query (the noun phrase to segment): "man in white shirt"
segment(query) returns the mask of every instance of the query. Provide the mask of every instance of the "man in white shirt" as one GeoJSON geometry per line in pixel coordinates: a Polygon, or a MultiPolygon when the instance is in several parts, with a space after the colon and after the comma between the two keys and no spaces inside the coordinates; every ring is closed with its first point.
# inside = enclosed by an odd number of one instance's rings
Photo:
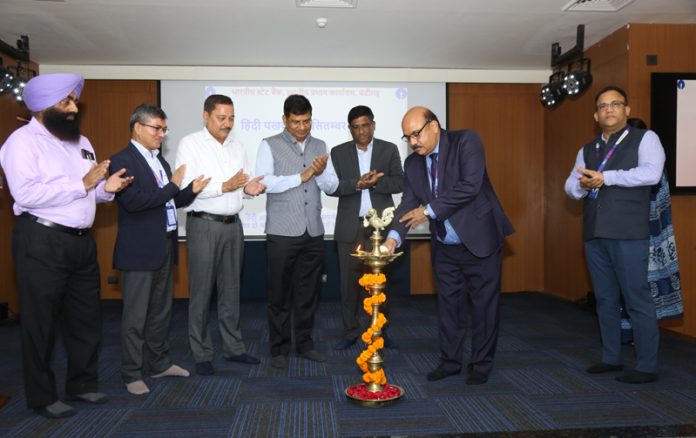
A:
{"type": "Polygon", "coordinates": [[[208,325],[212,291],[217,290],[218,325],[220,329],[223,353],[226,360],[250,364],[259,364],[259,360],[247,353],[240,331],[240,281],[244,244],[243,228],[238,214],[243,209],[242,200],[244,195],[255,196],[264,192],[265,187],[260,181],[263,177],[249,179],[250,168],[244,146],[229,135],[234,125],[234,107],[231,98],[223,95],[211,95],[205,100],[203,116],[205,127],[201,130],[185,136],[179,143],[176,160],[177,166],[186,165],[185,184],[197,175],[205,174],[212,180],[187,209],[187,244],[189,271],[189,342],[196,364],[196,373],[202,375],[212,375],[215,371],[212,362],[214,355],[213,343],[208,325]]]}

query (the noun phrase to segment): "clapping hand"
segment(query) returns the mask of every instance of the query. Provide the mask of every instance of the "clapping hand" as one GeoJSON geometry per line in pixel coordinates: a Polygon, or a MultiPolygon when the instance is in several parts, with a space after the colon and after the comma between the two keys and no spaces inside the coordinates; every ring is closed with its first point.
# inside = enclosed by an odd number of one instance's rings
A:
{"type": "Polygon", "coordinates": [[[127,177],[122,177],[125,173],[127,169],[123,168],[109,176],[104,186],[104,189],[106,192],[113,193],[119,192],[132,183],[135,177],[131,176],[127,177]]]}
{"type": "Polygon", "coordinates": [[[186,165],[182,164],[175,170],[170,180],[172,182],[180,188],[185,174],[186,169],[186,165]]]}
{"type": "Polygon", "coordinates": [[[247,183],[244,187],[244,191],[247,195],[256,196],[261,194],[265,192],[267,186],[259,182],[265,177],[261,176],[258,176],[247,183]]]}
{"type": "Polygon", "coordinates": [[[207,186],[211,179],[211,177],[204,179],[204,175],[200,175],[192,181],[192,191],[197,194],[201,191],[207,186]]]}
{"type": "Polygon", "coordinates": [[[222,192],[229,192],[234,191],[245,186],[248,183],[249,179],[248,173],[247,175],[242,168],[240,170],[222,184],[222,192]]]}
{"type": "Polygon", "coordinates": [[[84,175],[83,179],[83,183],[86,191],[93,189],[108,173],[108,168],[110,164],[110,160],[105,160],[98,164],[93,163],[89,171],[84,175]]]}
{"type": "Polygon", "coordinates": [[[322,174],[326,167],[328,162],[328,154],[324,154],[314,158],[311,166],[314,171],[314,175],[317,176],[322,174]]]}
{"type": "Polygon", "coordinates": [[[377,182],[385,174],[382,172],[377,173],[375,169],[370,171],[361,176],[356,185],[356,188],[360,190],[369,188],[374,186],[377,182]]]}

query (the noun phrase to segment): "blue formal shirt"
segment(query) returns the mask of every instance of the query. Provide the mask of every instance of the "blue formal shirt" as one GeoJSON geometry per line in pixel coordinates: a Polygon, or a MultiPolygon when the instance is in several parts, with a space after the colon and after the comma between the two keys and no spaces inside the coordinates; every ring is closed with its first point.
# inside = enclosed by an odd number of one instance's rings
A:
{"type": "MultiPolygon", "coordinates": [[[[444,240],[437,236],[436,239],[443,244],[452,245],[461,244],[461,240],[455,231],[448,218],[444,222],[446,233],[444,240]]],[[[436,152],[439,156],[439,141],[434,150],[425,156],[425,163],[428,174],[428,182],[432,191],[432,177],[431,173],[432,163],[432,154],[436,152]]],[[[392,230],[388,234],[387,238],[392,238],[397,241],[397,247],[400,247],[402,243],[401,239],[397,232],[392,230]]],[[[430,219],[438,219],[435,213],[429,205],[424,206],[428,211],[430,219]]],[[[440,162],[437,167],[441,167],[440,162]]]]}

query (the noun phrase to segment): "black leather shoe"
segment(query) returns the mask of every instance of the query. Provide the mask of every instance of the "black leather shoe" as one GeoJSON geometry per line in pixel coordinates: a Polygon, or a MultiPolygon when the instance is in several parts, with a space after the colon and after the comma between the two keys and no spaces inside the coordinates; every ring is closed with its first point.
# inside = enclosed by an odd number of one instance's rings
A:
{"type": "Polygon", "coordinates": [[[459,371],[453,372],[448,371],[443,369],[439,367],[428,373],[426,377],[428,381],[435,381],[443,379],[449,376],[454,375],[459,373],[459,371]]]}
{"type": "Polygon", "coordinates": [[[196,374],[201,375],[207,376],[215,374],[215,370],[211,362],[209,361],[205,361],[203,362],[199,362],[195,364],[195,370],[196,374]]]}
{"type": "Polygon", "coordinates": [[[354,345],[356,341],[355,339],[351,340],[347,339],[340,339],[334,344],[333,349],[336,350],[345,350],[349,348],[353,345],[354,345]]]}
{"type": "Polygon", "coordinates": [[[590,366],[586,370],[586,372],[592,374],[598,374],[602,373],[615,371],[619,371],[623,370],[624,366],[622,365],[615,365],[609,364],[602,362],[590,366]]]}
{"type": "Polygon", "coordinates": [[[241,353],[243,354],[230,356],[225,358],[227,361],[238,362],[248,364],[259,364],[260,360],[257,358],[250,355],[246,353],[241,353]]]}
{"type": "Polygon", "coordinates": [[[466,381],[466,384],[471,385],[476,385],[485,384],[488,380],[488,376],[485,374],[475,371],[471,371],[466,381]]]}
{"type": "Polygon", "coordinates": [[[619,376],[615,378],[618,382],[633,384],[640,384],[652,382],[658,379],[658,373],[648,373],[634,370],[632,371],[628,371],[619,376]]]}

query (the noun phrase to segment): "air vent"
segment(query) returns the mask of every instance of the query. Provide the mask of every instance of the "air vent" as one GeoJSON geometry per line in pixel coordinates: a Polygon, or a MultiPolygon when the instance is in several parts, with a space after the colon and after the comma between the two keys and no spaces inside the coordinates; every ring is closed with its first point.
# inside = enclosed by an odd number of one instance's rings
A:
{"type": "Polygon", "coordinates": [[[562,7],[562,11],[592,12],[614,12],[621,9],[635,0],[573,0],[562,7]]]}
{"type": "Polygon", "coordinates": [[[357,0],[296,0],[297,7],[304,8],[357,8],[357,0]]]}

